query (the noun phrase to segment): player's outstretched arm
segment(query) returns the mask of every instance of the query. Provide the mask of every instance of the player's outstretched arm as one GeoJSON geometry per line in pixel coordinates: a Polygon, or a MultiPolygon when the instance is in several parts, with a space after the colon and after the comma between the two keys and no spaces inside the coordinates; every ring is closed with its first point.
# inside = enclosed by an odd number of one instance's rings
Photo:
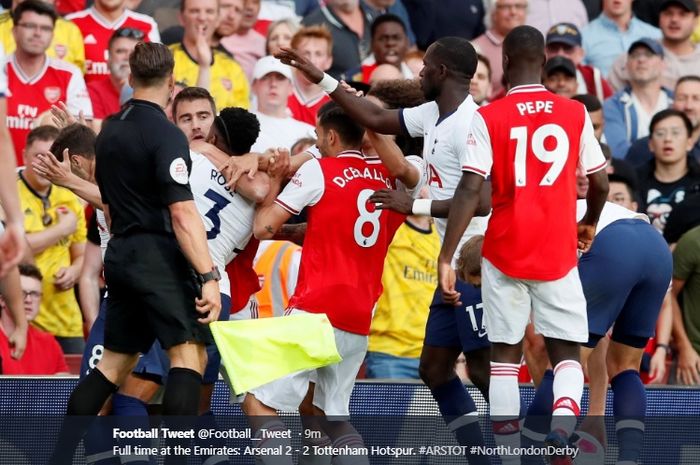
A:
{"type": "Polygon", "coordinates": [[[369,130],[365,132],[371,144],[384,165],[388,170],[391,176],[395,177],[404,184],[407,188],[412,189],[420,182],[422,174],[418,167],[407,160],[403,153],[395,142],[392,136],[378,134],[373,131],[369,130]]]}
{"type": "MultiPolygon", "coordinates": [[[[404,192],[387,189],[383,189],[376,192],[370,196],[369,201],[375,204],[377,209],[387,209],[408,215],[425,215],[437,218],[447,218],[453,201],[453,198],[442,200],[414,199],[404,192]],[[420,211],[422,205],[429,205],[425,207],[426,212],[420,211]]],[[[482,184],[479,196],[479,202],[476,210],[474,216],[487,216],[491,210],[491,185],[490,181],[486,181],[482,184]]]]}
{"type": "Polygon", "coordinates": [[[274,165],[278,165],[269,170],[270,180],[270,188],[267,196],[261,205],[257,208],[254,219],[253,232],[255,238],[260,240],[271,239],[280,229],[285,222],[291,217],[291,213],[274,202],[281,190],[282,182],[286,177],[286,173],[289,168],[290,158],[288,151],[281,151],[270,161],[274,165]]]}
{"type": "Polygon", "coordinates": [[[334,101],[340,105],[352,118],[367,128],[383,134],[401,134],[402,128],[398,110],[391,110],[385,109],[357,95],[353,92],[349,92],[342,88],[336,80],[317,68],[308,60],[290,48],[283,48],[279,52],[273,55],[284,63],[301,71],[309,81],[322,87],[334,101]]]}
{"type": "Polygon", "coordinates": [[[590,249],[595,233],[595,229],[607,198],[609,189],[607,173],[603,168],[591,174],[587,175],[589,182],[589,188],[586,200],[587,204],[587,210],[586,214],[579,224],[578,229],[578,247],[581,252],[586,252],[590,249]]]}
{"type": "Polygon", "coordinates": [[[0,292],[4,297],[7,309],[15,325],[15,329],[8,337],[9,343],[13,350],[11,354],[12,358],[17,360],[21,358],[25,350],[27,336],[28,324],[23,304],[24,299],[20,283],[20,275],[18,267],[14,266],[0,281],[0,292]]]}
{"type": "Polygon", "coordinates": [[[459,299],[459,294],[455,289],[456,276],[451,263],[461,238],[469,223],[473,217],[479,202],[480,193],[484,178],[480,175],[469,172],[464,172],[455,192],[450,209],[444,240],[438,260],[439,283],[443,294],[443,298],[446,302],[457,304],[459,299]]]}

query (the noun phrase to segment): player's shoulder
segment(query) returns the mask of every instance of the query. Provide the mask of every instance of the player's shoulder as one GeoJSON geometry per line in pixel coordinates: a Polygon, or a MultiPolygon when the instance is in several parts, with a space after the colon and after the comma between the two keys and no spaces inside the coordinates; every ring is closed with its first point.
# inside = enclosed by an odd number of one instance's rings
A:
{"type": "Polygon", "coordinates": [[[157,24],[154,18],[148,15],[131,10],[127,9],[125,13],[128,18],[133,21],[148,24],[149,26],[157,28],[157,24]]]}
{"type": "Polygon", "coordinates": [[[82,73],[77,66],[71,63],[53,57],[49,57],[48,62],[48,68],[60,73],[66,73],[72,76],[78,76],[82,78],[82,73]]]}
{"type": "Polygon", "coordinates": [[[91,7],[86,9],[82,10],[66,15],[64,19],[71,21],[82,21],[93,18],[93,11],[91,7]]]}

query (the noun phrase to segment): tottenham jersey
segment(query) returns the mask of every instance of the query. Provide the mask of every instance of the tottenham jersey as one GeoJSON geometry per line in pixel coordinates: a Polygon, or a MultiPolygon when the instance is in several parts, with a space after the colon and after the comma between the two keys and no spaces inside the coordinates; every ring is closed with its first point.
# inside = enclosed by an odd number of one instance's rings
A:
{"type": "MultiPolygon", "coordinates": [[[[400,111],[400,119],[405,132],[411,136],[424,138],[423,159],[425,163],[423,177],[428,186],[431,199],[438,200],[451,199],[462,177],[461,158],[467,150],[467,138],[474,113],[479,108],[469,95],[455,111],[441,119],[437,103],[433,101],[411,108],[405,108],[400,111]]],[[[456,251],[456,258],[464,242],[474,235],[484,234],[488,218],[474,217],[470,223],[456,251]]],[[[434,220],[441,242],[444,238],[447,218],[435,218],[434,220]]]]}
{"type": "MultiPolygon", "coordinates": [[[[227,187],[225,178],[205,156],[191,151],[192,168],[190,178],[190,185],[194,198],[196,206],[202,218],[207,232],[208,246],[214,264],[222,271],[235,256],[244,249],[252,234],[255,204],[227,187]]],[[[227,274],[222,272],[222,278],[220,282],[221,293],[231,296],[230,284],[227,274]]]]}

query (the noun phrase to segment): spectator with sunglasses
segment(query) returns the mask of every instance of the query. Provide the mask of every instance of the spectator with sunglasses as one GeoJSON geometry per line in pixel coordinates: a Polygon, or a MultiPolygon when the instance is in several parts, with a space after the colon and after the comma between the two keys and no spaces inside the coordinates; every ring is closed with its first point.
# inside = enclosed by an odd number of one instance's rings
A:
{"type": "Polygon", "coordinates": [[[67,189],[54,185],[36,172],[31,162],[39,155],[47,153],[58,134],[58,129],[51,126],[39,126],[29,133],[24,151],[27,166],[19,173],[17,182],[27,239],[36,264],[44,278],[42,287],[43,297],[39,312],[33,324],[55,336],[65,353],[81,353],[84,347],[81,312],[73,289],[81,272],[86,239],[86,224],[82,207],[77,196],[67,189]]]}
{"type": "Polygon", "coordinates": [[[141,30],[132,28],[122,28],[117,30],[112,34],[108,46],[108,59],[107,64],[110,72],[109,79],[91,81],[87,86],[93,108],[94,117],[101,120],[114,113],[118,112],[120,108],[120,95],[122,88],[127,82],[130,71],[128,58],[138,42],[143,40],[144,35],[141,30]]]}

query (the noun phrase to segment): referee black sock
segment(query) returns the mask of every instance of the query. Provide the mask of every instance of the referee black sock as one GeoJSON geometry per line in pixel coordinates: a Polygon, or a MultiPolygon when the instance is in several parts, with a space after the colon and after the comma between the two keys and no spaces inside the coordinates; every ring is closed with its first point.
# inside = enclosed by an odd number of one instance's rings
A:
{"type": "Polygon", "coordinates": [[[52,457],[49,463],[53,465],[71,464],[75,449],[109,396],[117,390],[117,386],[106,378],[96,367],[84,378],[79,383],[73,391],[68,401],[67,410],[52,457]]]}
{"type": "Polygon", "coordinates": [[[169,370],[167,383],[165,389],[163,401],[163,415],[178,416],[196,416],[198,412],[199,399],[202,382],[202,376],[197,371],[186,368],[174,367],[169,370]]]}

